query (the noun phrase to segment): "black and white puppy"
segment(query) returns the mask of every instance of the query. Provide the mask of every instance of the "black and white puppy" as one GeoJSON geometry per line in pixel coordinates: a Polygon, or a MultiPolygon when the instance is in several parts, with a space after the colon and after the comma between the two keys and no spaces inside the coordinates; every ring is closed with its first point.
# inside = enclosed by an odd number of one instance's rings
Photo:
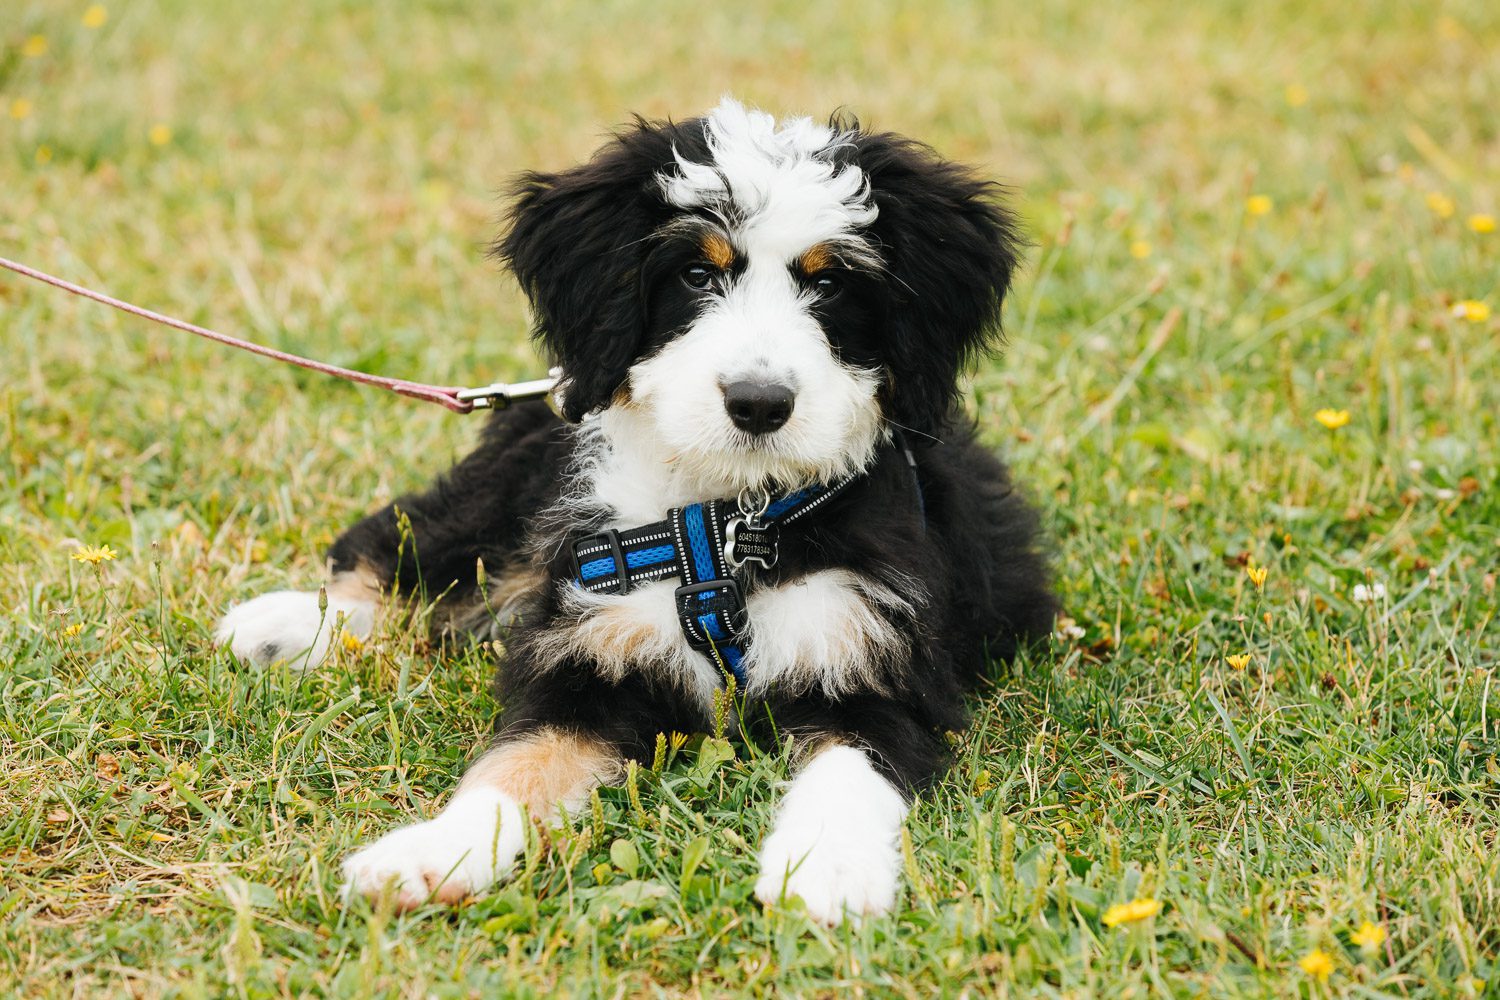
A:
{"type": "Polygon", "coordinates": [[[990,184],[918,143],[844,120],[776,119],[727,99],[704,117],[678,123],[637,121],[578,168],[523,177],[508,231],[495,247],[531,297],[536,335],[561,367],[561,421],[539,403],[496,413],[478,449],[423,493],[406,497],[354,526],[331,548],[326,613],[315,593],[271,592],[231,610],[215,634],[244,660],[322,659],[336,620],[356,636],[370,632],[381,600],[436,597],[440,628],[504,641],[496,688],[501,714],[495,741],[476,758],[436,818],[391,831],[344,862],[350,890],[374,896],[392,883],[401,907],[459,899],[504,878],[524,844],[524,818],[578,810],[595,786],[615,780],[627,759],[650,761],[657,733],[706,731],[713,699],[731,675],[724,658],[689,635],[676,598],[682,581],[664,576],[611,592],[580,584],[577,540],[653,523],[701,502],[750,497],[752,506],[837,485],[816,511],[782,527],[774,566],[748,562],[733,575],[744,608],[736,623],[739,722],[750,732],[796,739],[802,760],[760,853],[759,899],[801,896],[810,914],[825,921],[890,910],[897,894],[900,829],[913,794],[942,768],[948,733],[964,725],[963,691],[988,665],[1050,629],[1056,612],[1033,512],[1012,489],[1005,468],[976,442],[956,403],[964,364],[997,336],[1001,305],[1018,258],[1017,228],[990,184]]]}

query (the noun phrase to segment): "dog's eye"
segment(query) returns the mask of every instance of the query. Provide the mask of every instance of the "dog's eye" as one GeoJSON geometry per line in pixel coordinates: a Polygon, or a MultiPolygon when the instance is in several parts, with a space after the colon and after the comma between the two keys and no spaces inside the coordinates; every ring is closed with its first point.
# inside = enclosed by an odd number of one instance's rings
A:
{"type": "Polygon", "coordinates": [[[817,276],[814,280],[814,285],[821,299],[828,300],[837,296],[843,291],[843,282],[837,274],[824,273],[817,276]]]}
{"type": "Polygon", "coordinates": [[[716,275],[715,271],[701,264],[694,264],[686,268],[682,273],[681,277],[684,283],[694,290],[702,291],[710,288],[716,275]]]}

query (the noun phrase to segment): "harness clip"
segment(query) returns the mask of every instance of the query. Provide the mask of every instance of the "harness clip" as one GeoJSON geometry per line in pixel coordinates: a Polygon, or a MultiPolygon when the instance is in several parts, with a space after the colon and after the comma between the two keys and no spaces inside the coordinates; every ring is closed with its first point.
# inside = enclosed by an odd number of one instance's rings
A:
{"type": "Polygon", "coordinates": [[[742,592],[736,580],[725,578],[704,581],[676,588],[674,595],[679,620],[683,623],[684,637],[692,648],[700,652],[705,652],[717,646],[736,641],[746,627],[746,606],[742,592]],[[705,619],[712,621],[714,616],[720,616],[728,624],[729,634],[714,635],[703,623],[705,619]]]}

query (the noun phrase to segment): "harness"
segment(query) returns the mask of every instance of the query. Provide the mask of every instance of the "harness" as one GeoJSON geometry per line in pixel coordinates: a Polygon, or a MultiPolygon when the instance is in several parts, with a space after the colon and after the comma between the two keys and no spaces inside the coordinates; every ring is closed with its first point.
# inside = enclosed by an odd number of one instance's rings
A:
{"type": "Polygon", "coordinates": [[[680,579],[674,598],[677,618],[686,641],[721,671],[728,670],[742,689],[746,682],[743,665],[748,635],[744,590],[732,574],[750,562],[768,570],[778,562],[780,527],[797,523],[825,506],[861,478],[862,472],[829,485],[814,485],[773,499],[769,494],[743,491],[736,500],[713,500],[671,509],[665,520],[622,531],[610,529],[577,539],[573,548],[574,585],[591,594],[621,595],[644,583],[671,578],[680,579]]]}

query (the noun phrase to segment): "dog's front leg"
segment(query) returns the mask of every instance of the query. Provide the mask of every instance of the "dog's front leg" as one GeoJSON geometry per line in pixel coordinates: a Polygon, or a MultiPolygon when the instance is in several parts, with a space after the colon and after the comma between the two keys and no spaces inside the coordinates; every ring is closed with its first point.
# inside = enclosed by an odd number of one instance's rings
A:
{"type": "Polygon", "coordinates": [[[348,570],[331,571],[321,598],[317,591],[277,591],[264,594],[233,607],[218,623],[213,636],[216,645],[228,645],[240,660],[261,665],[282,661],[310,667],[319,665],[325,659],[335,636],[340,633],[364,640],[371,633],[383,595],[391,581],[361,562],[348,570]]]}
{"type": "Polygon", "coordinates": [[[343,632],[364,639],[370,634],[383,600],[442,598],[452,607],[461,607],[477,590],[476,561],[482,557],[492,573],[499,571],[521,550],[525,527],[551,486],[567,454],[566,440],[557,433],[562,426],[543,403],[526,403],[495,413],[478,448],[424,492],[409,494],[360,520],[340,536],[329,552],[325,605],[316,591],[279,591],[259,596],[232,608],[215,627],[215,643],[228,646],[239,659],[262,666],[281,661],[316,667],[327,656],[341,617],[343,632]]]}
{"type": "Polygon", "coordinates": [[[465,775],[447,806],[432,820],[397,828],[344,861],[345,891],[375,898],[390,885],[398,908],[406,911],[428,902],[453,903],[482,890],[506,876],[525,844],[525,818],[551,819],[561,804],[573,811],[581,807],[594,787],[610,780],[620,771],[620,756],[613,747],[596,738],[560,728],[545,728],[502,739],[477,759],[465,775]]]}
{"type": "Polygon", "coordinates": [[[810,917],[834,925],[849,917],[883,914],[894,906],[901,864],[900,833],[909,805],[904,795],[874,767],[867,752],[850,745],[829,745],[818,751],[793,780],[780,803],[774,827],[762,846],[756,896],[764,903],[775,904],[793,896],[801,898],[810,917]]]}

